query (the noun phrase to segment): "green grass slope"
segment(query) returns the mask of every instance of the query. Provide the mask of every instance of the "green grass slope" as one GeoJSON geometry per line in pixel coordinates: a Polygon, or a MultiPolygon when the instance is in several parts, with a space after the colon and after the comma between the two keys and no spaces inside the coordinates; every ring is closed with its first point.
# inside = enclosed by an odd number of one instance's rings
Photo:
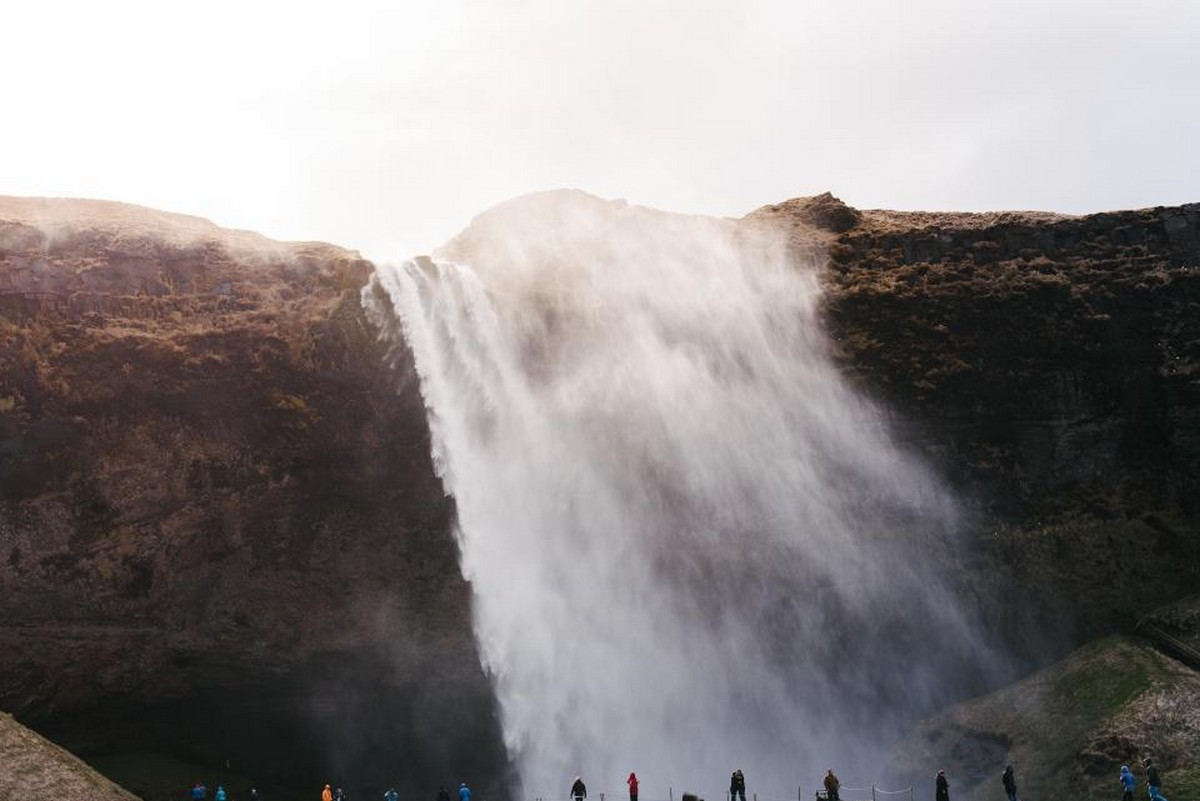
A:
{"type": "Polygon", "coordinates": [[[1139,760],[1151,755],[1163,770],[1164,794],[1172,801],[1197,801],[1200,791],[1200,675],[1141,641],[1113,636],[1089,644],[1059,662],[1011,686],[967,702],[921,724],[893,752],[892,769],[903,776],[926,778],[945,767],[954,801],[1004,801],[1000,776],[1006,762],[1014,764],[1022,801],[1066,797],[1076,801],[1113,801],[1120,798],[1119,765],[1130,764],[1138,778],[1137,798],[1144,798],[1145,780],[1139,760]]]}
{"type": "Polygon", "coordinates": [[[14,721],[9,715],[0,713],[0,801],[139,801],[136,797],[102,776],[76,757],[14,721]]]}

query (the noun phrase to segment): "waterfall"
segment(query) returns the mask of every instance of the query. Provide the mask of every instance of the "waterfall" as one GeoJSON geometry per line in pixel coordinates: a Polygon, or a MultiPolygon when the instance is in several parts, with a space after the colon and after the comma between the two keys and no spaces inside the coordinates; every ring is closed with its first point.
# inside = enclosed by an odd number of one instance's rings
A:
{"type": "Polygon", "coordinates": [[[956,558],[958,517],[955,504],[927,469],[892,443],[881,411],[854,394],[834,368],[819,317],[819,265],[798,262],[781,235],[745,222],[673,215],[571,193],[546,193],[512,201],[482,216],[436,256],[378,270],[363,299],[383,329],[412,351],[429,417],[436,468],[457,505],[462,571],[473,587],[475,632],[499,701],[507,746],[519,773],[523,797],[563,798],[577,773],[598,793],[624,793],[624,776],[637,771],[644,799],[667,798],[668,786],[720,800],[734,768],[745,771],[749,791],[763,798],[792,798],[834,766],[846,782],[878,778],[881,746],[913,717],[978,673],[988,651],[944,575],[956,558]]]}

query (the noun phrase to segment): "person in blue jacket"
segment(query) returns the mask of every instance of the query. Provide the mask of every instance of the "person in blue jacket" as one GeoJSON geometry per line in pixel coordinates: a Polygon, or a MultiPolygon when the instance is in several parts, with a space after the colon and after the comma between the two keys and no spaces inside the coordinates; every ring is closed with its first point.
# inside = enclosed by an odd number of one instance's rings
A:
{"type": "Polygon", "coordinates": [[[460,784],[459,793],[459,801],[471,801],[471,792],[466,783],[464,782],[460,784]]]}
{"type": "Polygon", "coordinates": [[[398,793],[394,788],[390,788],[384,795],[385,801],[398,801],[399,797],[398,793]]]}
{"type": "Polygon", "coordinates": [[[1127,765],[1122,765],[1120,771],[1120,781],[1123,787],[1123,797],[1122,801],[1133,801],[1133,794],[1136,784],[1136,780],[1134,775],[1127,765]]]}
{"type": "Polygon", "coordinates": [[[218,785],[214,797],[214,801],[228,801],[226,792],[222,785],[218,785]]]}
{"type": "Polygon", "coordinates": [[[196,782],[191,791],[191,796],[194,801],[203,801],[207,795],[207,787],[200,782],[196,782]]]}

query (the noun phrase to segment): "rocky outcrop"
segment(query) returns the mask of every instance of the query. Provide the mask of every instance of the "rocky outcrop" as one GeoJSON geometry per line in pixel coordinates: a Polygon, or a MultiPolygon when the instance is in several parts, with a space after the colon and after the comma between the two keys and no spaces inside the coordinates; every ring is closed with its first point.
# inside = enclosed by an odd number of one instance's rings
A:
{"type": "Polygon", "coordinates": [[[380,368],[386,354],[363,315],[358,296],[372,266],[353,252],[318,243],[277,243],[250,233],[225,231],[202,220],[101,202],[0,199],[0,693],[0,708],[80,751],[159,749],[292,782],[393,782],[421,788],[468,777],[495,779],[505,772],[494,703],[470,634],[468,587],[460,576],[450,525],[454,511],[432,469],[423,407],[406,354],[395,355],[394,373],[380,368]]]}
{"type": "Polygon", "coordinates": [[[825,259],[826,309],[837,357],[850,377],[890,410],[899,436],[940,466],[943,472],[975,506],[979,564],[994,572],[1006,597],[1037,597],[1029,613],[1052,618],[1071,611],[1086,634],[1131,627],[1137,616],[1200,585],[1200,204],[1074,217],[1042,213],[943,214],[922,212],[854,211],[826,194],[761,209],[751,217],[787,228],[798,250],[819,249],[825,259]]]}
{"type": "Polygon", "coordinates": [[[1116,636],[1100,639],[1069,654],[1065,659],[994,693],[956,705],[921,723],[895,747],[890,766],[892,786],[915,785],[917,797],[933,797],[931,774],[941,767],[947,771],[954,798],[975,801],[1001,797],[1000,775],[1005,764],[1014,764],[1020,797],[1041,798],[1070,786],[1072,797],[1092,801],[1111,798],[1121,765],[1129,765],[1137,773],[1138,792],[1144,792],[1145,776],[1140,759],[1150,756],[1162,770],[1166,790],[1187,799],[1200,789],[1200,772],[1193,757],[1200,745],[1200,675],[1143,642],[1116,636]]]}

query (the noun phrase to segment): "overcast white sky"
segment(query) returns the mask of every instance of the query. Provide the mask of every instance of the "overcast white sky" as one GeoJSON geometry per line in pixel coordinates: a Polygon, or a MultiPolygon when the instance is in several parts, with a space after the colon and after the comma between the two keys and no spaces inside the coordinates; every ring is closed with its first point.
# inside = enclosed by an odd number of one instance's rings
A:
{"type": "Polygon", "coordinates": [[[969,0],[331,0],[171,2],[12,0],[1,10],[0,194],[100,197],[205,216],[222,225],[251,228],[278,238],[322,238],[388,259],[436,247],[493,203],[530,191],[566,186],[677,211],[738,215],[764,204],[829,189],[854,206],[971,210],[1026,208],[1079,212],[1200,201],[1200,3],[1195,0],[978,2],[969,0]]]}

